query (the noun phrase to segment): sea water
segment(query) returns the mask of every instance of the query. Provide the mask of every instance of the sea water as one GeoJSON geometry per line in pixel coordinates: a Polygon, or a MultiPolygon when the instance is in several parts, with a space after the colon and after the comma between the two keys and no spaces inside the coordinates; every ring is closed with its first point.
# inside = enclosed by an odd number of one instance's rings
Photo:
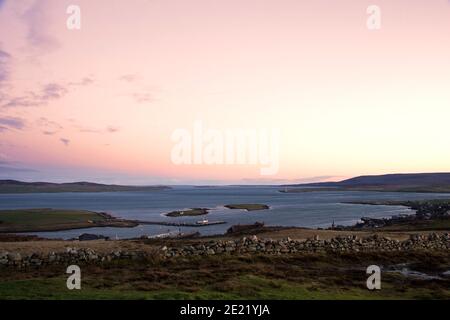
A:
{"type": "Polygon", "coordinates": [[[323,191],[296,193],[279,192],[280,187],[272,186],[216,186],[206,187],[184,186],[175,186],[167,190],[139,192],[60,193],[0,194],[0,209],[43,208],[78,209],[107,212],[117,217],[152,221],[185,222],[193,223],[204,218],[210,221],[225,220],[226,224],[197,227],[178,227],[155,225],[142,225],[132,228],[112,228],[108,227],[33,233],[47,238],[74,238],[84,233],[100,234],[114,238],[130,238],[144,235],[149,236],[170,232],[186,232],[199,231],[202,235],[221,234],[234,224],[249,224],[259,221],[271,226],[329,227],[334,222],[338,225],[350,225],[356,223],[362,217],[380,218],[400,214],[410,214],[415,212],[405,207],[399,206],[379,206],[348,204],[343,202],[379,200],[416,200],[450,198],[450,194],[382,192],[342,191],[323,191]],[[211,208],[209,215],[192,217],[166,217],[164,214],[174,210],[180,210],[195,207],[211,208]],[[270,210],[251,211],[226,209],[223,205],[231,204],[253,203],[266,204],[270,206],[270,210]]]}

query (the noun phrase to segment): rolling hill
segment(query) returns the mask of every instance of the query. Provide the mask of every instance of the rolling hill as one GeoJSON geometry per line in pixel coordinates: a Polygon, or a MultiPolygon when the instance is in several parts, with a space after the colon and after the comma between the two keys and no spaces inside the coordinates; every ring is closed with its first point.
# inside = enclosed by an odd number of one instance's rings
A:
{"type": "Polygon", "coordinates": [[[171,187],[163,186],[131,186],[102,184],[87,182],[58,183],[42,182],[25,182],[14,180],[0,180],[0,193],[45,193],[68,192],[109,192],[132,191],[158,191],[168,189],[171,187]]]}
{"type": "Polygon", "coordinates": [[[289,185],[284,187],[316,187],[329,190],[331,189],[348,190],[387,191],[418,192],[450,192],[450,173],[416,173],[414,174],[394,174],[378,175],[360,176],[337,182],[329,182],[289,185]]]}

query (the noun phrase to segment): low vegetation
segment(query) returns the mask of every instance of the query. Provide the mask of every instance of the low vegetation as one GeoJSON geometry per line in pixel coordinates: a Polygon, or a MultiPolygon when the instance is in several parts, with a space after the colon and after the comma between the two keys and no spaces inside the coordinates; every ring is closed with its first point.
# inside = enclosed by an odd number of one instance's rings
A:
{"type": "Polygon", "coordinates": [[[42,208],[38,209],[28,209],[6,210],[0,210],[0,233],[29,232],[66,230],[79,228],[100,227],[132,227],[137,225],[137,223],[114,218],[106,214],[102,213],[80,210],[53,209],[47,208],[42,208]]]}
{"type": "Polygon", "coordinates": [[[414,221],[407,223],[398,223],[394,225],[389,226],[381,227],[376,230],[381,231],[446,231],[450,230],[450,219],[432,219],[430,220],[422,220],[414,221]]]}
{"type": "Polygon", "coordinates": [[[429,274],[439,274],[446,270],[450,262],[450,254],[446,252],[410,252],[403,253],[318,254],[303,254],[276,256],[248,255],[243,256],[227,255],[183,258],[167,260],[133,261],[118,261],[101,266],[97,265],[82,266],[82,289],[70,291],[66,287],[65,266],[53,266],[40,269],[18,270],[0,274],[0,299],[430,299],[450,299],[450,279],[423,280],[408,277],[396,272],[383,272],[382,290],[370,291],[366,288],[366,267],[374,263],[387,269],[395,265],[406,264],[412,269],[429,274]]]}
{"type": "Polygon", "coordinates": [[[166,214],[166,216],[171,217],[193,216],[205,215],[209,213],[209,209],[205,208],[193,208],[191,209],[179,211],[173,211],[166,214]]]}

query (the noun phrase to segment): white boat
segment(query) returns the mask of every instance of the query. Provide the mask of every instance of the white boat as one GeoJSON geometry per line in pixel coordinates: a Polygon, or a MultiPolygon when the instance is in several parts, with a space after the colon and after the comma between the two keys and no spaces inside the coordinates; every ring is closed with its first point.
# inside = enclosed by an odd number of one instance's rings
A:
{"type": "Polygon", "coordinates": [[[203,224],[207,224],[210,222],[206,219],[201,220],[196,222],[198,224],[205,225],[203,224]]]}

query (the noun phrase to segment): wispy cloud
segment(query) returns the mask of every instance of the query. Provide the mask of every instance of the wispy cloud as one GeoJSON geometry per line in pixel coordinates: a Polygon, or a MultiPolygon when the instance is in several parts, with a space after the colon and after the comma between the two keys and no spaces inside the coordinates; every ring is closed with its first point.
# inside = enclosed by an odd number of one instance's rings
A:
{"type": "MultiPolygon", "coordinates": [[[[152,102],[155,100],[154,97],[154,92],[153,88],[149,89],[144,87],[142,90],[137,90],[134,92],[132,92],[125,95],[132,97],[137,103],[143,103],[152,102]]],[[[133,83],[133,87],[135,87],[134,83],[140,80],[140,76],[137,74],[124,74],[126,75],[121,75],[118,79],[121,81],[129,83],[133,83]]]]}
{"type": "Polygon", "coordinates": [[[48,83],[50,84],[45,85],[42,90],[41,92],[40,99],[44,101],[44,102],[50,100],[58,99],[64,96],[68,91],[63,85],[56,83],[48,83]]]}
{"type": "Polygon", "coordinates": [[[101,133],[102,131],[102,130],[88,126],[85,125],[80,123],[75,119],[69,119],[69,122],[71,122],[73,127],[82,133],[101,133]]]}
{"type": "Polygon", "coordinates": [[[10,117],[6,116],[8,117],[1,117],[0,120],[0,125],[3,131],[4,130],[12,129],[23,130],[26,126],[26,124],[24,119],[16,117],[10,117]]]}
{"type": "Polygon", "coordinates": [[[0,47],[0,86],[2,82],[4,82],[9,79],[9,64],[11,60],[11,55],[5,51],[1,49],[1,44],[0,47]]]}
{"type": "Polygon", "coordinates": [[[112,133],[118,132],[120,129],[119,127],[112,126],[108,126],[107,128],[107,132],[112,133]]]}
{"type": "Polygon", "coordinates": [[[37,170],[26,168],[21,168],[5,166],[0,166],[0,174],[4,175],[5,174],[11,173],[28,172],[38,172],[37,170]]]}
{"type": "Polygon", "coordinates": [[[63,126],[56,122],[49,119],[45,117],[41,117],[36,121],[36,125],[41,128],[43,129],[42,133],[45,135],[53,135],[57,133],[64,128],[63,127],[63,126]]]}
{"type": "Polygon", "coordinates": [[[79,126],[78,128],[79,132],[84,133],[99,133],[103,132],[101,130],[87,127],[81,127],[79,126]]]}
{"type": "Polygon", "coordinates": [[[47,26],[46,21],[48,21],[48,8],[51,4],[49,0],[38,0],[33,3],[25,12],[22,17],[27,29],[27,33],[26,38],[29,44],[35,49],[46,52],[55,50],[61,46],[57,39],[52,36],[47,30],[47,26]]]}
{"type": "Polygon", "coordinates": [[[134,93],[131,95],[137,103],[142,103],[153,102],[154,100],[153,94],[149,92],[143,92],[141,93],[134,93]]]}
{"type": "Polygon", "coordinates": [[[342,176],[330,175],[323,175],[321,176],[308,177],[306,178],[296,179],[291,182],[293,182],[301,184],[302,183],[307,183],[322,182],[326,182],[331,180],[335,180],[334,181],[344,178],[342,176]]]}
{"type": "Polygon", "coordinates": [[[60,138],[60,141],[66,146],[68,146],[70,144],[70,140],[65,138],[60,138]]]}
{"type": "Polygon", "coordinates": [[[91,84],[95,81],[90,77],[85,77],[79,81],[75,82],[69,82],[68,85],[71,86],[86,86],[91,84]]]}
{"type": "Polygon", "coordinates": [[[36,106],[45,105],[50,101],[62,98],[68,92],[67,88],[60,84],[56,83],[49,83],[42,86],[38,92],[28,91],[21,96],[3,99],[3,100],[7,100],[1,106],[5,108],[28,107],[32,107],[36,106]]]}
{"type": "Polygon", "coordinates": [[[43,117],[41,117],[36,121],[39,126],[44,127],[49,127],[57,129],[63,129],[63,126],[56,122],[48,119],[49,118],[43,117]]]}
{"type": "Polygon", "coordinates": [[[258,179],[260,178],[252,179],[243,179],[237,183],[250,184],[257,184],[284,185],[303,184],[319,182],[336,181],[342,180],[344,177],[340,176],[328,175],[321,176],[317,176],[295,179],[258,179]]]}
{"type": "Polygon", "coordinates": [[[77,120],[73,119],[68,119],[68,121],[72,123],[72,126],[80,132],[83,133],[93,133],[97,134],[112,133],[118,132],[120,129],[120,127],[112,125],[105,126],[107,127],[105,128],[97,128],[80,124],[77,120]]]}
{"type": "Polygon", "coordinates": [[[123,75],[119,77],[119,80],[122,81],[129,82],[133,82],[137,80],[138,79],[138,75],[134,74],[125,74],[127,75],[123,75]]]}
{"type": "MultiPolygon", "coordinates": [[[[7,96],[4,92],[2,97],[0,94],[0,106],[4,108],[31,107],[46,105],[51,101],[60,99],[70,92],[70,86],[86,86],[92,83],[94,81],[90,78],[87,77],[78,82],[70,82],[66,84],[64,83],[51,82],[43,85],[36,91],[25,91],[22,95],[13,97],[7,96]]],[[[2,73],[1,63],[0,66],[0,77],[2,73]]]]}
{"type": "MultiPolygon", "coordinates": [[[[10,79],[10,66],[12,59],[11,55],[7,52],[2,49],[2,45],[0,42],[0,105],[2,105],[4,101],[8,100],[8,91],[7,86],[8,82],[10,79]]],[[[4,131],[8,129],[3,127],[0,131],[4,131]]]]}
{"type": "Polygon", "coordinates": [[[106,133],[115,133],[119,131],[120,129],[119,127],[111,126],[107,126],[106,129],[100,129],[85,127],[79,126],[75,126],[78,128],[79,132],[86,133],[99,133],[97,134],[106,133]]]}
{"type": "Polygon", "coordinates": [[[0,175],[4,177],[11,177],[10,175],[15,173],[19,173],[24,172],[22,173],[38,172],[37,170],[26,167],[24,167],[22,163],[17,161],[12,161],[8,160],[6,155],[0,153],[0,175]]]}

